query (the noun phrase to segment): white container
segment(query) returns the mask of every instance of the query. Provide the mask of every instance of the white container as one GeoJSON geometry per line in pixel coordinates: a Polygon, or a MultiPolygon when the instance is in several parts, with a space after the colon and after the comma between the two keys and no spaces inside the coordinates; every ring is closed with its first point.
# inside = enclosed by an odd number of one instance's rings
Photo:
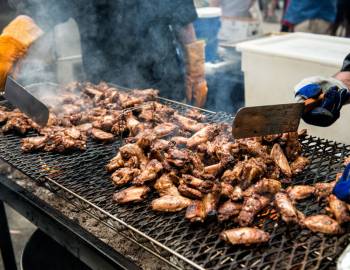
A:
{"type": "MultiPolygon", "coordinates": [[[[294,33],[284,35],[269,37],[247,42],[239,43],[237,46],[238,51],[242,52],[242,70],[245,76],[245,94],[246,106],[265,105],[287,103],[294,102],[294,86],[301,80],[307,77],[316,75],[327,76],[331,76],[340,70],[344,58],[350,51],[350,39],[320,35],[301,33],[294,33]]],[[[350,105],[346,105],[342,110],[340,119],[330,127],[323,128],[307,125],[303,121],[300,128],[307,128],[310,134],[316,136],[345,143],[350,144],[350,105]]]]}

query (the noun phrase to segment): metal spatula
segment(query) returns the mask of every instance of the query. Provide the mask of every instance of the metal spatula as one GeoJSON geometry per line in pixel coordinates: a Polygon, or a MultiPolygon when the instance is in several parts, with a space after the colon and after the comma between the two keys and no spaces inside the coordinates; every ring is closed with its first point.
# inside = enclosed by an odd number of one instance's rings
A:
{"type": "Polygon", "coordinates": [[[304,112],[310,111],[316,107],[317,107],[324,97],[323,93],[316,99],[311,98],[302,103],[296,103],[273,105],[250,107],[245,107],[240,109],[234,118],[232,131],[233,137],[237,139],[244,138],[262,136],[297,131],[300,123],[300,120],[304,112]]]}
{"type": "Polygon", "coordinates": [[[44,126],[46,125],[49,117],[49,111],[46,105],[39,100],[12,78],[8,75],[6,82],[5,88],[5,92],[4,96],[12,105],[16,107],[39,125],[44,126]]]}

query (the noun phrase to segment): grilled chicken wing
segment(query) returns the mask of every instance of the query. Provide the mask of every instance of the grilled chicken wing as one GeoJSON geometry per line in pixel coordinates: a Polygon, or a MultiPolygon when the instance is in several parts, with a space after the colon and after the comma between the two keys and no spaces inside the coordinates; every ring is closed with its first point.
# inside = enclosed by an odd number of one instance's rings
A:
{"type": "Polygon", "coordinates": [[[301,172],[305,169],[306,166],[310,164],[310,160],[307,158],[302,156],[298,156],[290,165],[291,170],[293,175],[297,174],[301,172]]]}
{"type": "Polygon", "coordinates": [[[242,199],[243,197],[243,192],[240,186],[233,186],[230,184],[223,182],[221,182],[221,195],[223,195],[232,200],[233,201],[237,201],[242,199]]]}
{"type": "Polygon", "coordinates": [[[142,185],[146,183],[144,182],[155,180],[160,172],[163,170],[163,166],[162,165],[158,160],[154,159],[150,161],[136,178],[134,178],[133,183],[137,185],[142,185]]]}
{"type": "Polygon", "coordinates": [[[176,133],[179,127],[177,125],[167,122],[169,123],[163,123],[156,126],[153,130],[157,138],[162,138],[167,136],[171,136],[171,135],[176,133]]]}
{"type": "Polygon", "coordinates": [[[233,183],[237,181],[241,186],[244,190],[245,189],[250,186],[252,181],[257,178],[261,176],[266,172],[267,168],[266,164],[263,159],[259,158],[251,158],[245,161],[241,161],[236,164],[232,170],[226,170],[222,176],[221,179],[222,181],[230,183],[233,183]]]}
{"type": "Polygon", "coordinates": [[[292,176],[292,172],[290,166],[286,157],[282,149],[279,144],[275,143],[271,151],[271,156],[273,159],[275,163],[287,177],[291,177],[292,176]]]}
{"type": "Polygon", "coordinates": [[[212,181],[204,180],[197,178],[191,175],[185,174],[183,174],[182,177],[183,182],[187,185],[192,187],[200,191],[201,192],[206,193],[210,192],[214,184],[212,181]]]}
{"type": "Polygon", "coordinates": [[[146,186],[132,186],[130,187],[125,189],[121,191],[114,194],[113,196],[113,200],[119,204],[123,204],[133,202],[138,202],[143,201],[146,197],[150,190],[150,188],[146,186]]]}
{"type": "Polygon", "coordinates": [[[202,122],[206,121],[207,117],[196,109],[189,109],[188,111],[187,109],[186,116],[199,122],[202,122]]]}
{"type": "Polygon", "coordinates": [[[125,167],[126,168],[121,168],[117,170],[113,173],[111,177],[112,181],[115,185],[120,186],[125,184],[133,180],[133,178],[139,175],[141,171],[140,170],[135,168],[131,168],[125,167]]]}
{"type": "Polygon", "coordinates": [[[331,212],[338,223],[341,224],[345,223],[350,221],[350,217],[348,208],[346,203],[338,199],[335,195],[331,194],[328,198],[329,208],[330,212],[331,212]]]}
{"type": "Polygon", "coordinates": [[[137,157],[139,163],[141,168],[143,168],[147,165],[149,161],[148,159],[141,148],[136,144],[127,144],[123,146],[119,149],[119,150],[123,159],[129,159],[134,156],[135,157],[137,157]]]}
{"type": "Polygon", "coordinates": [[[179,191],[181,195],[188,197],[192,199],[201,199],[203,197],[203,193],[197,189],[189,186],[184,183],[181,183],[178,187],[178,191],[179,191]]]}
{"type": "Polygon", "coordinates": [[[203,128],[204,128],[204,124],[198,122],[194,120],[181,115],[179,113],[175,112],[173,116],[173,119],[184,129],[188,131],[195,132],[197,132],[203,128]]]}
{"type": "Polygon", "coordinates": [[[340,227],[339,223],[328,216],[326,215],[316,215],[307,217],[303,220],[302,220],[300,224],[306,227],[310,230],[314,232],[318,232],[326,234],[339,234],[343,233],[343,229],[340,227]]]}
{"type": "Polygon", "coordinates": [[[333,182],[325,183],[317,183],[314,185],[315,189],[315,193],[319,200],[320,199],[325,198],[329,196],[332,192],[335,186],[336,182],[337,181],[331,181],[333,182]]]}
{"type": "Polygon", "coordinates": [[[21,144],[22,144],[21,147],[22,151],[27,152],[43,149],[48,138],[46,137],[48,136],[39,136],[35,137],[30,137],[22,139],[21,144]]]}
{"type": "Polygon", "coordinates": [[[243,195],[246,197],[252,196],[254,193],[261,194],[267,193],[274,194],[281,190],[281,185],[280,181],[273,179],[269,179],[263,178],[265,179],[260,180],[254,185],[253,185],[246,190],[244,191],[243,195]]]}
{"type": "Polygon", "coordinates": [[[224,231],[220,234],[220,238],[225,241],[233,245],[239,245],[241,244],[246,245],[257,244],[261,243],[268,242],[270,238],[270,235],[266,232],[259,229],[246,227],[242,227],[244,228],[237,228],[224,231]]]}
{"type": "Polygon", "coordinates": [[[238,216],[241,210],[242,206],[242,204],[240,203],[233,202],[230,200],[228,200],[221,205],[218,210],[218,220],[221,222],[231,219],[233,217],[238,216]]]}
{"type": "Polygon", "coordinates": [[[191,200],[182,196],[166,195],[152,201],[151,205],[153,210],[155,211],[168,212],[175,212],[180,211],[185,208],[189,206],[191,204],[191,200]]]}
{"type": "Polygon", "coordinates": [[[159,196],[171,195],[176,196],[180,196],[180,194],[177,188],[174,184],[172,179],[175,177],[175,176],[170,173],[165,173],[159,178],[158,178],[154,186],[154,187],[158,192],[161,195],[159,196]]]}
{"type": "Polygon", "coordinates": [[[94,128],[92,128],[91,132],[92,138],[98,141],[106,143],[113,142],[115,138],[114,139],[114,135],[108,132],[106,132],[100,129],[94,128]]]}
{"type": "Polygon", "coordinates": [[[242,226],[249,226],[253,221],[256,215],[266,207],[270,204],[270,198],[266,196],[262,196],[254,194],[254,195],[245,199],[243,204],[242,209],[238,217],[238,221],[241,227],[242,226]]]}
{"type": "Polygon", "coordinates": [[[275,196],[275,205],[283,220],[287,223],[295,223],[297,224],[302,218],[303,220],[303,214],[297,210],[290,199],[286,193],[282,192],[278,192],[275,196]]]}
{"type": "Polygon", "coordinates": [[[305,199],[313,195],[316,191],[315,187],[307,185],[294,185],[296,186],[291,186],[286,189],[286,193],[287,192],[289,197],[292,201],[296,201],[300,200],[305,199]]]}
{"type": "Polygon", "coordinates": [[[191,137],[187,140],[187,147],[192,148],[206,142],[210,140],[217,134],[218,130],[218,126],[214,124],[210,124],[198,131],[191,137]]]}
{"type": "Polygon", "coordinates": [[[189,220],[191,222],[204,222],[204,221],[206,217],[205,207],[204,206],[203,201],[197,200],[193,201],[192,202],[189,206],[188,206],[186,211],[185,218],[189,220]]]}

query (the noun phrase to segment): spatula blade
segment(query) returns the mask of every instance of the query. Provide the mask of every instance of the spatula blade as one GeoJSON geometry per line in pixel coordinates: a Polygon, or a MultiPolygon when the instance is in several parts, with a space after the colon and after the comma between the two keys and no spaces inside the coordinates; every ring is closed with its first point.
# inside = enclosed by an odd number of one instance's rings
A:
{"type": "Polygon", "coordinates": [[[44,126],[46,125],[49,117],[49,111],[47,107],[41,101],[36,98],[23,87],[12,78],[8,76],[6,81],[5,88],[5,97],[10,103],[16,107],[39,125],[44,126]]]}
{"type": "Polygon", "coordinates": [[[233,122],[232,133],[235,139],[269,135],[274,134],[297,131],[304,108],[304,103],[292,103],[290,104],[270,105],[266,106],[246,107],[240,109],[236,115],[233,122]]]}

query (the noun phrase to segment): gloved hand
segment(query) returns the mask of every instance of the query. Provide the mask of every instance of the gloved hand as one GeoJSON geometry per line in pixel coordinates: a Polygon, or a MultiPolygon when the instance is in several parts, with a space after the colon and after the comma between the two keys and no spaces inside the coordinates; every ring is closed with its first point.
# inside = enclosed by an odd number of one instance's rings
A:
{"type": "Polygon", "coordinates": [[[199,107],[203,107],[206,103],[208,90],[207,85],[205,78],[205,57],[204,48],[205,46],[204,41],[196,41],[185,46],[186,56],[186,96],[188,103],[194,101],[194,105],[199,107]]]}
{"type": "Polygon", "coordinates": [[[340,177],[333,190],[333,194],[339,199],[346,202],[346,203],[350,203],[350,164],[348,164],[345,169],[342,176],[340,177]]]}
{"type": "Polygon", "coordinates": [[[342,106],[350,100],[350,94],[349,90],[344,83],[334,78],[312,77],[304,80],[298,84],[295,88],[295,98],[297,102],[303,102],[307,99],[312,98],[317,99],[321,94],[325,94],[324,95],[323,99],[319,102],[318,106],[310,111],[305,112],[303,115],[303,119],[305,122],[310,124],[324,127],[329,126],[335,122],[339,117],[342,106]]]}
{"type": "Polygon", "coordinates": [[[28,48],[43,32],[35,23],[30,17],[21,15],[16,18],[5,28],[0,36],[0,91],[4,91],[4,85],[7,77],[13,69],[13,67],[17,60],[24,56],[28,48]]]}

